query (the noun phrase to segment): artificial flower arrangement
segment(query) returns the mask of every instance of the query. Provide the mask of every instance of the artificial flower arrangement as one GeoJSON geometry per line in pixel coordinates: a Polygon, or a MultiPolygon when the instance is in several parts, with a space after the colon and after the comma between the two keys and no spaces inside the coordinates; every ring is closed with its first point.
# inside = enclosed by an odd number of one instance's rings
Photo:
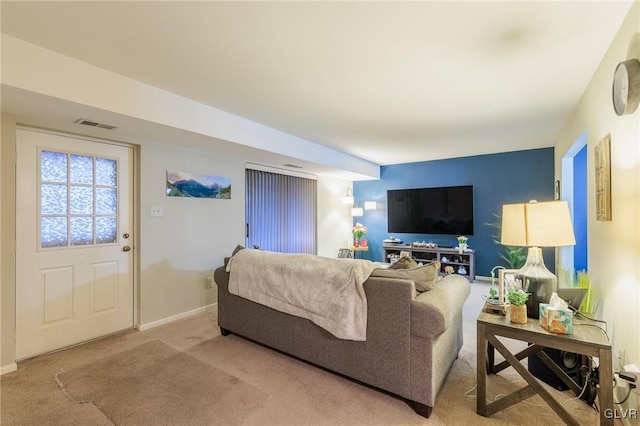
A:
{"type": "Polygon", "coordinates": [[[359,240],[364,236],[366,235],[367,231],[367,227],[359,223],[356,223],[352,230],[353,235],[355,240],[359,240]]]}

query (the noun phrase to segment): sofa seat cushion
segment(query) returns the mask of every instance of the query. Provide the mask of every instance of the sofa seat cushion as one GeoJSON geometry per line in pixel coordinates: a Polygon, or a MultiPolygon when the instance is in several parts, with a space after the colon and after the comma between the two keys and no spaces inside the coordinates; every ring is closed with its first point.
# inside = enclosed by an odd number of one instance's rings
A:
{"type": "Polygon", "coordinates": [[[387,278],[395,278],[406,279],[414,281],[416,290],[420,292],[431,290],[441,278],[439,275],[440,262],[436,261],[423,266],[406,269],[377,268],[373,271],[372,276],[387,278]]]}

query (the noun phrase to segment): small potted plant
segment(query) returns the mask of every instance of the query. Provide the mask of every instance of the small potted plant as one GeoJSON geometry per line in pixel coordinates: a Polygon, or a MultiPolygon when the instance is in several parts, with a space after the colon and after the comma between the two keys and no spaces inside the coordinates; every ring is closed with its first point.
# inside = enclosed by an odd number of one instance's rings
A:
{"type": "Polygon", "coordinates": [[[510,304],[510,321],[513,323],[523,324],[527,322],[527,308],[526,303],[528,299],[529,294],[519,288],[511,288],[507,293],[507,300],[510,304]]]}
{"type": "Polygon", "coordinates": [[[494,303],[494,304],[498,303],[498,291],[494,288],[493,287],[489,289],[489,295],[488,300],[493,301],[489,303],[494,303]]]}
{"type": "Polygon", "coordinates": [[[468,247],[467,243],[468,239],[466,236],[459,236],[458,238],[457,236],[458,246],[458,251],[461,255],[464,251],[466,251],[468,247]]]}

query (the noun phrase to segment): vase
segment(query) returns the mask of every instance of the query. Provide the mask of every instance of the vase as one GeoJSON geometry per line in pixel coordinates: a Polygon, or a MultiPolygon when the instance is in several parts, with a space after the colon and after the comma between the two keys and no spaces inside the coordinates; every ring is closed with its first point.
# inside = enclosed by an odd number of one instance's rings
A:
{"type": "Polygon", "coordinates": [[[523,324],[527,323],[527,305],[510,305],[510,320],[512,323],[523,324]]]}
{"type": "Polygon", "coordinates": [[[533,319],[539,319],[539,303],[549,303],[552,295],[556,291],[557,285],[557,277],[547,269],[544,262],[542,251],[539,247],[530,247],[525,265],[515,273],[516,282],[520,282],[523,290],[529,294],[526,305],[528,309],[528,316],[533,319]]]}

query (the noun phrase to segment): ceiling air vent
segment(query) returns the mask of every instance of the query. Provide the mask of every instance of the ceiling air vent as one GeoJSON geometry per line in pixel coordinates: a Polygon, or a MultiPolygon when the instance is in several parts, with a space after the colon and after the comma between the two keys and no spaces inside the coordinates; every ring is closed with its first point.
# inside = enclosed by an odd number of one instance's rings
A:
{"type": "Polygon", "coordinates": [[[116,128],[116,126],[100,123],[93,121],[85,119],[79,119],[75,121],[75,123],[88,126],[111,130],[116,128]]]}
{"type": "Polygon", "coordinates": [[[284,166],[292,168],[300,169],[304,167],[298,165],[287,163],[288,164],[284,164],[284,166]]]}

